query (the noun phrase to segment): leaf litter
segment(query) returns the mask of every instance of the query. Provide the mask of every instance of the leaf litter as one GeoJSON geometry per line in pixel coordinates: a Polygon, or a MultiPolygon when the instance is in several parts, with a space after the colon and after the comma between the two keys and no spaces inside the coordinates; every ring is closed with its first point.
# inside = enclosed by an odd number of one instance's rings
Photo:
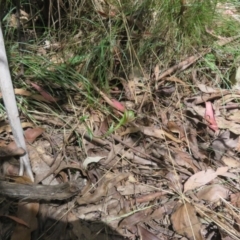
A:
{"type": "MultiPolygon", "coordinates": [[[[113,238],[122,236],[133,239],[137,236],[147,239],[163,239],[186,237],[190,239],[206,239],[211,230],[203,235],[202,230],[206,224],[214,223],[216,227],[213,233],[229,231],[234,236],[238,236],[237,232],[224,228],[224,213],[218,210],[218,216],[214,216],[207,211],[207,204],[213,204],[219,202],[224,209],[226,204],[222,200],[233,199],[229,204],[236,205],[237,192],[230,187],[229,178],[223,174],[227,173],[238,174],[238,171],[230,172],[230,170],[239,169],[237,157],[235,162],[227,159],[233,158],[238,145],[238,136],[235,132],[231,132],[231,124],[227,129],[220,124],[215,127],[216,123],[212,121],[217,117],[213,109],[221,96],[205,99],[211,107],[201,106],[203,110],[199,111],[197,106],[203,102],[193,103],[192,108],[188,107],[184,111],[194,113],[190,118],[188,114],[180,116],[172,112],[168,115],[169,120],[165,126],[157,125],[160,120],[146,127],[141,123],[129,122],[117,129],[114,135],[109,135],[102,139],[91,137],[84,132],[84,128],[80,123],[73,132],[69,131],[65,137],[55,133],[51,135],[44,135],[44,128],[28,128],[25,132],[26,141],[30,144],[28,148],[34,174],[37,181],[45,185],[59,184],[63,181],[74,179],[85,181],[85,185],[75,198],[71,211],[67,213],[67,206],[60,204],[56,206],[49,212],[41,213],[43,204],[48,209],[51,205],[42,202],[40,196],[38,203],[30,203],[20,204],[16,216],[19,220],[16,228],[13,232],[12,239],[17,235],[24,239],[30,239],[31,232],[37,232],[36,219],[43,222],[43,218],[55,217],[59,224],[63,221],[74,221],[72,233],[78,236],[82,236],[86,239],[93,239],[96,233],[99,239],[104,236],[104,231],[97,227],[92,227],[86,224],[79,227],[79,221],[101,222],[111,228],[107,234],[113,238]],[[70,138],[74,131],[84,137],[82,149],[78,147],[70,148],[75,140],[70,138]],[[131,132],[121,137],[121,131],[130,127],[135,127],[134,134],[139,137],[135,139],[131,132]],[[205,140],[209,135],[212,140],[207,147],[201,147],[205,140]],[[81,160],[74,154],[73,149],[82,155],[81,160]],[[198,207],[204,207],[205,212],[200,215],[198,207]],[[194,118],[201,119],[194,122],[194,118]],[[42,217],[37,219],[37,214],[42,217]],[[113,229],[116,233],[110,233],[113,229]],[[35,225],[31,228],[30,223],[35,225]],[[25,210],[21,211],[23,205],[25,210]]],[[[56,239],[58,235],[57,230],[61,226],[57,226],[45,233],[45,238],[51,233],[56,239]]],[[[11,156],[23,154],[15,148],[8,154],[11,156]]],[[[96,121],[94,136],[98,135],[98,129],[102,121],[96,121]]],[[[119,103],[109,100],[117,110],[124,110],[118,107],[119,103]]],[[[238,223],[237,215],[231,215],[232,221],[238,223]]],[[[66,125],[63,120],[58,119],[58,126],[66,125]]],[[[65,232],[59,231],[68,236],[67,226],[64,225],[65,232]]],[[[9,174],[12,163],[4,171],[9,174]]],[[[53,123],[44,119],[44,125],[53,123]]],[[[209,93],[201,92],[202,96],[209,93]]],[[[106,100],[107,95],[103,93],[106,100]]]]}
{"type": "MultiPolygon", "coordinates": [[[[104,92],[92,82],[93,90],[101,97],[100,104],[110,109],[107,113],[102,108],[85,106],[82,99],[72,103],[57,117],[53,114],[44,114],[36,109],[32,115],[42,127],[37,127],[31,123],[23,124],[28,151],[35,178],[34,184],[24,176],[18,176],[19,168],[17,157],[25,153],[12,140],[12,136],[6,123],[0,126],[0,132],[3,140],[0,144],[1,152],[0,156],[2,175],[7,184],[2,186],[1,193],[7,185],[8,193],[3,196],[0,208],[0,217],[9,220],[2,222],[3,228],[2,237],[14,239],[149,239],[194,239],[198,240],[221,239],[239,239],[239,209],[240,205],[239,176],[240,167],[239,158],[239,138],[240,132],[239,115],[239,105],[240,91],[216,87],[213,82],[201,83],[196,81],[201,72],[195,64],[212,49],[206,49],[199,53],[193,55],[164,71],[158,64],[151,69],[154,74],[146,74],[143,70],[136,67],[130,72],[127,79],[116,77],[120,87],[110,89],[114,94],[104,92]],[[191,66],[196,76],[192,80],[196,88],[193,93],[191,84],[182,80],[183,76],[191,80],[187,71],[191,66]],[[27,190],[31,188],[31,193],[24,196],[17,194],[20,185],[27,190]],[[21,196],[21,200],[13,208],[8,199],[14,201],[21,196]],[[111,125],[118,118],[118,123],[111,125]]],[[[29,91],[22,89],[15,89],[15,93],[28,98],[54,105],[58,102],[58,107],[65,109],[59,98],[54,97],[39,84],[31,81],[29,91]]],[[[105,19],[110,14],[101,6],[105,1],[95,1],[99,15],[105,19]]],[[[113,10],[109,17],[116,17],[113,10]]],[[[80,85],[75,87],[82,90],[80,85]]]]}
{"type": "MultiPolygon", "coordinates": [[[[4,214],[17,223],[11,238],[30,239],[33,232],[40,234],[39,227],[44,219],[54,218],[45,222],[43,240],[50,234],[56,239],[62,234],[68,239],[73,236],[85,239],[103,239],[105,234],[115,240],[122,236],[133,240],[137,236],[144,239],[167,239],[174,238],[179,239],[183,236],[189,239],[207,239],[207,236],[228,233],[235,239],[240,236],[237,230],[231,229],[225,223],[224,219],[230,219],[238,225],[239,221],[237,213],[225,216],[223,210],[232,205],[231,212],[240,205],[237,188],[233,188],[230,184],[237,184],[239,164],[236,154],[239,147],[239,137],[237,131],[231,131],[231,124],[224,126],[218,121],[220,118],[237,123],[237,118],[230,118],[235,112],[232,108],[220,109],[218,105],[224,106],[220,99],[226,104],[233,103],[236,99],[230,97],[228,102],[224,97],[230,94],[225,89],[223,94],[216,94],[221,90],[201,85],[202,92],[194,97],[182,96],[188,103],[191,98],[191,104],[187,104],[180,115],[177,99],[171,101],[176,110],[169,112],[166,107],[166,116],[162,115],[156,117],[145,126],[140,116],[114,129],[114,134],[105,134],[105,138],[99,138],[101,125],[104,120],[95,115],[91,115],[93,127],[92,137],[86,132],[84,123],[79,123],[72,129],[74,118],[58,119],[37,118],[43,123],[42,128],[26,128],[25,135],[32,166],[36,181],[46,186],[51,185],[56,185],[73,180],[84,183],[79,192],[64,203],[61,198],[51,200],[60,201],[57,205],[53,206],[49,203],[42,202],[45,198],[39,194],[38,202],[28,202],[29,196],[18,204],[18,210],[14,218],[10,212],[4,214]],[[81,135],[83,139],[81,147],[76,145],[76,134],[81,135]],[[56,121],[58,128],[51,133],[47,130],[56,121]],[[59,134],[58,127],[65,127],[65,134],[59,134]],[[136,130],[120,134],[128,128],[133,128],[136,130]],[[215,228],[209,230],[206,226],[214,224],[215,228]],[[213,208],[218,213],[215,217],[212,213],[213,208]],[[71,222],[72,230],[66,230],[71,222]],[[54,221],[55,226],[48,230],[54,221]],[[197,99],[205,99],[206,106],[203,101],[197,99]],[[161,122],[161,116],[166,119],[161,122]],[[215,94],[213,98],[210,94],[215,94]],[[91,225],[87,224],[91,220],[91,225]]],[[[2,147],[2,153],[7,151],[3,166],[5,178],[9,178],[17,184],[26,184],[25,180],[15,179],[13,174],[18,175],[16,159],[9,158],[24,153],[12,143],[2,147]]],[[[120,111],[114,114],[122,116],[124,101],[120,102],[110,99],[105,93],[99,92],[107,104],[120,111]]],[[[142,106],[141,112],[143,115],[145,106],[150,103],[146,102],[142,106]]],[[[180,91],[181,87],[175,81],[175,88],[180,91]]]]}

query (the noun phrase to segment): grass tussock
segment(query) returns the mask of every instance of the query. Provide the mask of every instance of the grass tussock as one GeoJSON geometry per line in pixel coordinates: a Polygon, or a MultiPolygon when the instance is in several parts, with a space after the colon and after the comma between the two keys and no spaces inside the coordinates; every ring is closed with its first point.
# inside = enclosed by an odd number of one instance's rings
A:
{"type": "MultiPolygon", "coordinates": [[[[21,52],[25,52],[18,57],[18,50],[17,43],[13,41],[19,33],[17,28],[7,27],[5,32],[10,51],[17,63],[26,66],[25,75],[33,75],[44,81],[46,70],[50,69],[49,65],[55,65],[55,75],[56,79],[50,79],[54,83],[65,84],[66,81],[59,76],[68,75],[71,68],[78,69],[78,74],[90,79],[107,91],[109,82],[114,76],[121,76],[127,79],[135,66],[143,67],[150,72],[152,67],[159,62],[162,67],[166,68],[187,56],[187,54],[193,54],[212,42],[212,38],[205,32],[205,28],[213,25],[217,18],[216,6],[218,1],[191,1],[187,2],[181,1],[159,1],[147,0],[142,1],[70,1],[66,4],[56,5],[57,1],[51,6],[44,4],[36,6],[30,5],[28,1],[22,1],[22,8],[29,14],[24,23],[24,17],[20,17],[21,27],[21,52]],[[58,42],[59,48],[57,54],[53,47],[43,53],[39,49],[48,40],[52,46],[58,42]]],[[[15,6],[9,6],[10,11],[3,21],[3,25],[8,26],[12,12],[16,12],[15,6]]],[[[227,22],[223,22],[226,26],[220,27],[227,31],[227,22]]],[[[16,69],[12,72],[17,75],[16,69]]],[[[54,76],[53,72],[48,75],[54,76]]]]}

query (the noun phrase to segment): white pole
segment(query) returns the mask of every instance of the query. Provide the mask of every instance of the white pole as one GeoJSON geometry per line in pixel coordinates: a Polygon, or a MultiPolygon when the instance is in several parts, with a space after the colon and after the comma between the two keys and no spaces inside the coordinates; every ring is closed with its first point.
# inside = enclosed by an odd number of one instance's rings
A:
{"type": "Polygon", "coordinates": [[[16,143],[18,147],[22,147],[26,152],[26,154],[20,158],[20,169],[19,176],[23,175],[24,167],[28,178],[29,176],[32,181],[34,181],[34,179],[27,151],[22,128],[21,125],[18,111],[14,92],[10,73],[6,54],[4,42],[1,25],[1,21],[0,24],[0,86],[3,98],[4,103],[8,117],[12,130],[13,135],[16,143]]]}

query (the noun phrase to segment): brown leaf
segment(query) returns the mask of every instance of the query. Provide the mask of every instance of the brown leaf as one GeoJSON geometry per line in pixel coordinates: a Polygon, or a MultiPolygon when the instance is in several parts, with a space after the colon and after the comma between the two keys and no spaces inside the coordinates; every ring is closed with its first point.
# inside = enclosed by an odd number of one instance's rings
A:
{"type": "Polygon", "coordinates": [[[152,193],[145,195],[141,195],[143,196],[137,197],[135,199],[136,203],[140,203],[152,201],[157,199],[162,198],[162,196],[166,194],[166,192],[154,192],[156,193],[152,193]]]}
{"type": "Polygon", "coordinates": [[[219,175],[228,171],[228,167],[220,167],[216,170],[218,171],[214,171],[213,169],[208,169],[205,171],[201,171],[193,175],[185,182],[184,187],[184,192],[195,189],[206,184],[214,179],[219,175]]]}
{"type": "Polygon", "coordinates": [[[224,186],[217,184],[213,184],[215,185],[206,186],[200,190],[197,194],[197,197],[200,199],[204,199],[202,200],[213,202],[217,201],[221,198],[227,199],[229,191],[224,186]]]}
{"type": "Polygon", "coordinates": [[[221,160],[222,161],[229,167],[231,168],[235,168],[240,167],[240,161],[236,159],[232,158],[234,157],[228,156],[223,156],[221,160]]]}
{"type": "Polygon", "coordinates": [[[120,222],[119,227],[122,228],[131,228],[131,226],[135,225],[142,221],[143,221],[151,214],[152,210],[151,208],[147,208],[147,209],[142,210],[132,214],[129,216],[125,218],[120,222]]]}
{"type": "MultiPolygon", "coordinates": [[[[209,94],[199,95],[195,97],[185,98],[184,101],[185,104],[190,107],[193,107],[193,105],[201,104],[208,101],[211,101],[212,99],[221,98],[225,95],[229,94],[229,91],[223,91],[221,90],[220,92],[216,93],[209,94]]],[[[239,99],[240,95],[237,95],[236,94],[236,99],[237,97],[238,96],[239,99]]],[[[233,95],[232,92],[231,95],[233,95]]],[[[223,100],[220,101],[223,102],[223,100]]]]}
{"type": "Polygon", "coordinates": [[[30,82],[30,83],[34,89],[35,88],[47,101],[52,102],[57,102],[58,100],[59,99],[55,98],[52,96],[41,87],[38,85],[34,83],[30,82]]]}
{"type": "Polygon", "coordinates": [[[175,149],[173,155],[174,153],[174,158],[173,158],[178,165],[188,167],[186,168],[190,168],[192,169],[194,173],[198,171],[198,168],[194,165],[193,160],[193,159],[189,153],[185,152],[175,149]]]}
{"type": "Polygon", "coordinates": [[[240,116],[240,111],[236,111],[238,112],[234,112],[229,116],[226,118],[229,120],[233,120],[231,121],[239,122],[240,116]]]}
{"type": "Polygon", "coordinates": [[[177,133],[180,139],[181,139],[185,136],[185,132],[183,126],[181,125],[180,127],[176,122],[172,121],[169,121],[167,124],[168,129],[172,132],[175,133],[177,133]]]}
{"type": "MultiPolygon", "coordinates": [[[[164,206],[158,208],[154,210],[152,214],[150,215],[151,219],[161,219],[166,215],[170,215],[172,213],[174,208],[175,208],[176,202],[171,200],[167,202],[163,205],[164,206]]],[[[145,221],[148,221],[149,218],[146,218],[145,221]]]]}
{"type": "Polygon", "coordinates": [[[125,186],[119,186],[117,187],[117,191],[121,193],[121,195],[127,195],[140,194],[140,193],[142,194],[156,191],[156,189],[150,186],[143,184],[131,183],[127,182],[129,183],[125,186]]]}
{"type": "Polygon", "coordinates": [[[237,238],[233,237],[227,236],[223,233],[225,232],[220,232],[222,236],[221,235],[221,240],[234,240],[237,238]]]}
{"type": "Polygon", "coordinates": [[[190,239],[199,240],[203,240],[203,239],[200,233],[201,225],[201,223],[196,214],[195,208],[189,203],[185,203],[180,206],[171,216],[171,220],[173,227],[173,228],[177,233],[187,237],[190,239]]]}
{"type": "Polygon", "coordinates": [[[11,179],[15,180],[14,181],[14,182],[24,184],[32,183],[31,179],[27,176],[11,176],[11,179]]]}
{"type": "Polygon", "coordinates": [[[19,174],[19,164],[15,162],[18,161],[18,160],[12,158],[9,160],[8,158],[8,161],[4,161],[3,166],[3,175],[16,176],[19,174]]]}
{"type": "Polygon", "coordinates": [[[162,139],[166,139],[167,138],[174,141],[175,142],[179,143],[183,142],[181,140],[176,138],[172,135],[169,133],[168,133],[162,129],[152,128],[154,127],[149,127],[139,126],[138,129],[145,134],[145,135],[154,137],[162,139]]]}
{"type": "Polygon", "coordinates": [[[38,212],[39,208],[39,203],[33,203],[35,202],[30,203],[22,202],[18,204],[18,208],[17,217],[21,219],[30,227],[28,228],[27,228],[21,224],[17,224],[15,228],[11,237],[11,240],[31,240],[31,232],[35,230],[36,230],[37,226],[38,225],[36,216],[38,212]]]}
{"type": "Polygon", "coordinates": [[[216,120],[217,124],[220,129],[228,129],[232,132],[238,135],[240,135],[240,126],[239,124],[234,122],[235,121],[229,121],[224,118],[220,116],[216,116],[216,120]]]}
{"type": "Polygon", "coordinates": [[[164,177],[170,180],[169,187],[173,189],[178,192],[182,192],[183,187],[181,182],[182,182],[181,176],[176,173],[172,172],[168,172],[168,174],[164,177]]]}
{"type": "Polygon", "coordinates": [[[240,205],[240,192],[236,193],[230,195],[231,203],[232,205],[238,207],[239,209],[240,205]]]}
{"type": "MultiPolygon", "coordinates": [[[[30,92],[24,89],[14,89],[14,93],[17,95],[26,96],[36,100],[45,102],[49,103],[49,100],[48,100],[42,96],[37,94],[33,94],[30,92]]],[[[2,94],[0,92],[0,98],[2,98],[2,94]]]]}
{"type": "Polygon", "coordinates": [[[35,127],[37,128],[29,128],[24,132],[25,140],[29,143],[33,143],[36,139],[38,137],[44,132],[44,129],[39,127],[35,127]]]}
{"type": "Polygon", "coordinates": [[[214,159],[216,160],[220,160],[222,156],[225,152],[226,150],[230,148],[231,149],[236,148],[238,144],[239,138],[239,137],[233,134],[228,130],[226,130],[219,135],[217,139],[213,141],[211,146],[215,154],[214,159]]]}
{"type": "Polygon", "coordinates": [[[114,187],[119,182],[128,177],[129,175],[128,173],[124,173],[116,175],[111,173],[108,173],[102,178],[100,186],[97,188],[93,194],[89,192],[85,192],[87,193],[77,199],[78,204],[82,205],[83,204],[90,203],[94,203],[98,201],[103,197],[106,196],[110,189],[114,187]]]}
{"type": "Polygon", "coordinates": [[[187,87],[189,86],[185,83],[187,82],[185,82],[179,78],[178,78],[175,76],[169,76],[171,77],[166,77],[166,80],[169,81],[176,82],[186,87],[187,87]]]}
{"type": "Polygon", "coordinates": [[[229,90],[231,91],[227,90],[227,92],[224,92],[222,96],[218,101],[219,104],[220,102],[222,106],[222,103],[232,102],[236,102],[236,100],[239,100],[240,96],[240,92],[239,90],[233,93],[233,91],[229,90]]]}
{"type": "Polygon", "coordinates": [[[204,84],[197,84],[198,88],[203,92],[206,93],[218,93],[222,90],[220,89],[215,89],[211,87],[209,87],[204,84]]]}
{"type": "Polygon", "coordinates": [[[125,109],[124,105],[115,99],[112,99],[112,103],[115,109],[120,110],[118,111],[124,112],[125,110],[125,109]]]}
{"type": "MultiPolygon", "coordinates": [[[[3,124],[0,128],[0,133],[7,131],[5,132],[11,132],[12,130],[10,125],[8,124],[3,124]]],[[[22,128],[31,127],[33,126],[33,124],[29,122],[22,122],[21,124],[22,128]]]]}
{"type": "Polygon", "coordinates": [[[132,126],[128,127],[124,130],[126,131],[122,131],[118,134],[121,136],[123,136],[131,133],[135,133],[139,131],[138,128],[134,127],[135,126],[132,126]]]}
{"type": "Polygon", "coordinates": [[[4,157],[19,156],[24,155],[25,153],[24,149],[20,148],[19,149],[13,141],[12,143],[8,144],[10,145],[0,146],[1,151],[0,149],[0,157],[4,157]]]}
{"type": "Polygon", "coordinates": [[[0,215],[0,218],[4,218],[5,217],[10,219],[16,222],[17,223],[22,225],[28,228],[29,228],[29,226],[26,222],[19,218],[15,216],[7,215],[0,215]]]}
{"type": "Polygon", "coordinates": [[[40,180],[43,184],[47,185],[52,184],[58,184],[57,180],[53,177],[53,175],[52,169],[59,166],[62,158],[61,154],[58,154],[55,160],[55,165],[51,166],[50,168],[49,163],[53,162],[52,157],[47,155],[46,150],[42,145],[38,145],[33,147],[32,145],[28,145],[28,151],[29,157],[31,160],[31,164],[32,170],[35,174],[35,182],[39,182],[40,180]]]}
{"type": "Polygon", "coordinates": [[[138,231],[140,238],[140,239],[149,240],[160,240],[157,236],[146,229],[139,225],[136,227],[138,227],[138,231]]]}
{"type": "MultiPolygon", "coordinates": [[[[238,208],[240,207],[240,193],[238,192],[239,193],[232,194],[230,195],[231,203],[232,205],[238,208]]],[[[239,214],[235,214],[233,215],[236,222],[236,227],[239,231],[240,228],[239,225],[240,227],[240,219],[239,214]]]]}
{"type": "Polygon", "coordinates": [[[202,154],[200,150],[199,150],[197,138],[197,132],[195,128],[190,128],[189,132],[187,136],[188,142],[192,153],[195,159],[203,159],[205,158],[204,154],[202,154]]]}
{"type": "Polygon", "coordinates": [[[214,131],[217,131],[218,130],[218,126],[215,118],[215,113],[213,109],[212,104],[211,102],[206,102],[205,105],[206,105],[206,109],[205,113],[204,118],[207,122],[209,127],[210,128],[214,131]]]}

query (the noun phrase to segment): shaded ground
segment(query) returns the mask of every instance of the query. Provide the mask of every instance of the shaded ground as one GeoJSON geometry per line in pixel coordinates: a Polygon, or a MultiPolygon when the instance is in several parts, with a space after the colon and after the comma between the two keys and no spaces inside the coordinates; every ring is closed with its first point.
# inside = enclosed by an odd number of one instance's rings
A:
{"type": "MultiPolygon", "coordinates": [[[[33,63],[42,62],[35,68],[23,57],[22,65],[11,68],[17,72],[14,76],[16,88],[15,90],[20,107],[22,121],[36,183],[46,185],[56,185],[63,182],[76,181],[81,187],[68,190],[74,194],[67,199],[51,199],[42,192],[33,192],[18,202],[12,198],[3,199],[0,206],[1,226],[1,239],[8,239],[164,239],[221,239],[240,239],[239,228],[239,170],[240,166],[239,157],[239,99],[238,74],[233,74],[235,83],[231,83],[229,71],[234,67],[238,73],[238,64],[234,62],[237,53],[221,49],[229,45],[235,48],[239,37],[222,37],[211,29],[207,28],[205,33],[215,38],[215,48],[201,47],[165,68],[158,62],[149,67],[136,65],[126,68],[127,74],[117,70],[124,60],[116,48],[109,72],[109,80],[104,87],[100,78],[90,78],[91,73],[83,74],[87,59],[82,62],[65,52],[66,59],[76,60],[73,71],[61,54],[62,43],[55,41],[41,45],[34,45],[33,53],[41,57],[33,63]],[[32,69],[38,73],[33,76],[29,74],[32,69]],[[216,58],[215,51],[221,52],[216,58]],[[34,202],[27,199],[40,199],[34,202]],[[48,60],[48,66],[43,58],[48,60]]],[[[2,172],[18,183],[24,183],[27,189],[27,178],[13,178],[19,172],[16,158],[3,158],[2,172]]],[[[0,130],[3,142],[11,142],[12,138],[3,122],[0,130]]],[[[9,156],[22,154],[8,144],[9,156]]],[[[237,14],[227,11],[237,19],[237,14]]],[[[29,44],[25,48],[30,51],[29,44]]],[[[98,68],[94,66],[92,73],[98,68]]],[[[77,42],[76,37],[72,44],[77,42]]]]}

